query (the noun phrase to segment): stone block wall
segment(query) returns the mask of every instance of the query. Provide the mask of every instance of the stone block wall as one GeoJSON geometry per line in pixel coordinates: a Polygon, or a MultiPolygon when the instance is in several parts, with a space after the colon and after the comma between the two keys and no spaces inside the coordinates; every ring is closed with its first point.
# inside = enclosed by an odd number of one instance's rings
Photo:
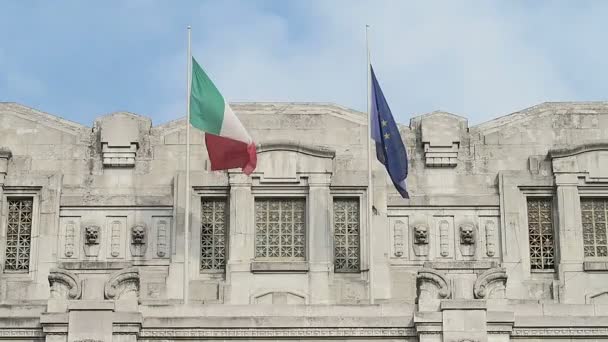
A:
{"type": "MultiPolygon", "coordinates": [[[[206,155],[203,134],[191,131],[191,189],[185,187],[185,123],[182,119],[157,126],[141,115],[120,112],[100,117],[89,128],[18,104],[0,103],[0,304],[21,310],[23,338],[82,336],[84,329],[72,323],[78,317],[100,317],[99,340],[120,332],[122,340],[211,336],[212,330],[194,330],[191,315],[202,306],[226,311],[216,324],[229,326],[216,336],[234,338],[242,327],[256,324],[243,321],[244,312],[262,317],[289,316],[304,309],[306,319],[261,320],[257,337],[291,338],[295,336],[415,340],[495,340],[574,337],[595,338],[602,333],[601,313],[608,299],[608,255],[606,237],[608,186],[608,103],[546,103],[472,127],[464,117],[440,111],[415,117],[399,127],[409,155],[408,199],[402,199],[393,188],[382,165],[373,160],[373,210],[366,210],[369,193],[367,175],[367,128],[365,114],[334,105],[258,103],[234,104],[233,108],[258,144],[258,168],[249,178],[238,170],[212,172],[206,155]],[[304,208],[280,219],[260,218],[256,201],[301,200],[304,208]],[[343,305],[362,312],[347,319],[349,327],[332,334],[322,317],[337,317],[343,305]],[[187,196],[191,201],[188,268],[184,270],[184,211],[187,196]],[[303,224],[303,232],[283,234],[280,227],[263,240],[258,231],[279,224],[303,224]],[[183,305],[184,271],[189,285],[189,305],[183,305]],[[222,205],[223,211],[202,208],[211,198],[222,205]],[[340,214],[335,202],[348,199],[352,207],[340,214]],[[270,246],[276,237],[277,246],[292,248],[273,256],[270,246]],[[579,314],[597,326],[576,320],[560,321],[579,314]],[[386,327],[378,323],[386,314],[396,319],[386,327]],[[8,252],[16,240],[21,250],[16,257],[8,252]],[[25,199],[26,209],[10,206],[25,199]],[[565,323],[567,330],[558,330],[555,321],[565,323]],[[13,270],[15,260],[22,269],[13,270]]],[[[15,327],[6,322],[6,335],[15,327]]]]}

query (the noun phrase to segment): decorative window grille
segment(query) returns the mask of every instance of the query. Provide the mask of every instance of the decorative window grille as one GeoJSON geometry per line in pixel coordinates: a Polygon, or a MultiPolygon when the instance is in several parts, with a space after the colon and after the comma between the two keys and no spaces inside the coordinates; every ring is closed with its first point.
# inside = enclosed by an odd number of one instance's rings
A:
{"type": "Polygon", "coordinates": [[[585,198],[581,200],[582,225],[583,229],[583,235],[584,257],[608,257],[607,227],[607,221],[608,199],[595,199],[585,198]]]}
{"type": "Polygon", "coordinates": [[[31,247],[32,216],[33,206],[33,199],[14,199],[8,198],[8,212],[5,266],[5,271],[28,272],[29,266],[31,247]]]}
{"type": "Polygon", "coordinates": [[[203,198],[201,208],[201,255],[200,270],[221,270],[225,269],[226,250],[227,216],[227,202],[226,198],[203,198]]]}
{"type": "Polygon", "coordinates": [[[552,212],[552,198],[528,198],[527,202],[528,212],[528,228],[529,236],[530,258],[531,269],[541,270],[544,269],[554,269],[554,263],[555,259],[554,254],[553,219],[552,212]]]}
{"type": "Polygon", "coordinates": [[[305,199],[299,198],[294,199],[290,198],[274,198],[270,199],[255,199],[255,224],[256,228],[255,251],[256,258],[279,258],[291,260],[304,260],[305,256],[305,211],[306,203],[305,199]]]}
{"type": "Polygon", "coordinates": [[[334,229],[334,268],[335,272],[356,272],[360,271],[360,223],[359,198],[336,198],[333,203],[334,229]]]}

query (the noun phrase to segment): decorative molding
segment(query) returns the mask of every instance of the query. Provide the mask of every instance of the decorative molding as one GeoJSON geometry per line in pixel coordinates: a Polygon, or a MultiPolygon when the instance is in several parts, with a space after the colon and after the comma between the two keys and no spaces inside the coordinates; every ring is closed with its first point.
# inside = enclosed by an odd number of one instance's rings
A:
{"type": "Polygon", "coordinates": [[[157,237],[157,253],[156,253],[158,257],[165,257],[167,254],[167,229],[168,223],[166,219],[162,219],[157,221],[156,225],[157,237]]]}
{"type": "Polygon", "coordinates": [[[258,144],[257,149],[257,154],[274,151],[290,151],[309,155],[321,158],[335,158],[335,151],[327,147],[323,146],[308,145],[303,143],[285,140],[279,140],[275,141],[267,142],[258,144]]]}
{"type": "Polygon", "coordinates": [[[30,328],[14,328],[6,329],[0,328],[0,337],[25,337],[40,338],[44,338],[45,336],[42,329],[30,328]]]}
{"type": "Polygon", "coordinates": [[[282,338],[313,337],[317,338],[330,337],[415,337],[416,333],[414,328],[361,328],[357,327],[351,328],[337,328],[332,328],[227,328],[187,328],[183,329],[151,328],[143,328],[138,336],[142,338],[164,337],[173,338],[189,337],[200,338],[220,337],[229,338],[235,337],[242,338],[254,338],[259,337],[282,338]]]}
{"type": "Polygon", "coordinates": [[[505,268],[498,267],[487,270],[480,274],[474,284],[474,296],[479,299],[494,298],[505,298],[505,294],[507,279],[508,277],[505,268]]]}
{"type": "Polygon", "coordinates": [[[403,257],[404,251],[403,235],[404,233],[405,228],[405,224],[402,220],[397,220],[394,224],[393,240],[394,248],[394,256],[399,257],[403,257]]]}
{"type": "Polygon", "coordinates": [[[569,336],[584,337],[603,337],[608,336],[608,328],[604,327],[579,328],[575,327],[554,328],[552,327],[535,327],[531,328],[515,327],[511,333],[512,336],[523,337],[541,336],[545,337],[556,336],[565,337],[569,336]]]}
{"type": "Polygon", "coordinates": [[[486,255],[490,257],[493,257],[496,253],[496,225],[494,221],[492,220],[487,220],[485,223],[486,246],[486,255]]]}
{"type": "Polygon", "coordinates": [[[69,258],[69,257],[73,257],[75,248],[74,247],[75,243],[76,227],[76,223],[73,221],[69,221],[66,225],[65,242],[64,251],[64,255],[69,258]]]}
{"type": "Polygon", "coordinates": [[[585,295],[585,304],[602,304],[606,302],[605,299],[604,300],[599,302],[600,303],[596,303],[596,299],[601,298],[603,298],[601,299],[608,297],[608,290],[605,290],[605,289],[600,291],[591,293],[585,295]]]}
{"type": "Polygon", "coordinates": [[[446,279],[444,274],[440,272],[433,269],[427,268],[423,268],[418,271],[417,276],[417,285],[419,290],[426,284],[431,284],[435,286],[437,290],[437,297],[444,299],[450,298],[450,288],[449,284],[446,279]]]}
{"type": "Polygon", "coordinates": [[[125,294],[131,292],[135,292],[137,297],[139,297],[139,293],[140,281],[138,268],[134,267],[118,271],[112,274],[104,286],[105,299],[120,299],[125,294]]]}
{"type": "Polygon", "coordinates": [[[49,271],[48,279],[50,287],[51,297],[55,298],[59,296],[64,296],[65,299],[80,299],[82,294],[81,282],[77,275],[73,273],[66,270],[57,268],[54,268],[49,271]],[[64,287],[63,291],[58,287],[64,287]]]}
{"type": "Polygon", "coordinates": [[[122,226],[122,222],[118,220],[116,220],[111,222],[111,227],[110,250],[110,255],[113,257],[119,257],[120,255],[120,247],[121,243],[120,241],[122,226]]]}
{"type": "Polygon", "coordinates": [[[601,141],[596,141],[584,143],[574,146],[559,148],[549,149],[549,155],[551,159],[556,158],[568,157],[571,156],[587,152],[604,150],[608,150],[608,140],[601,141]]]}
{"type": "Polygon", "coordinates": [[[448,232],[449,228],[449,224],[447,220],[442,220],[439,222],[440,240],[440,255],[443,257],[448,257],[449,255],[449,236],[448,232]]]}

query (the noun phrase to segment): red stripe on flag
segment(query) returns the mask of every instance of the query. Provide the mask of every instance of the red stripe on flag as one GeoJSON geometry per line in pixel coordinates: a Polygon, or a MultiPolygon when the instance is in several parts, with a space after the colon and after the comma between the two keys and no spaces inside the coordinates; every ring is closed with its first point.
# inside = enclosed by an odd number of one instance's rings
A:
{"type": "Polygon", "coordinates": [[[205,133],[205,140],[208,153],[211,164],[211,170],[223,170],[235,168],[241,168],[244,173],[248,175],[251,174],[256,167],[257,163],[257,159],[256,148],[254,143],[247,144],[242,142],[208,133],[205,133]]]}

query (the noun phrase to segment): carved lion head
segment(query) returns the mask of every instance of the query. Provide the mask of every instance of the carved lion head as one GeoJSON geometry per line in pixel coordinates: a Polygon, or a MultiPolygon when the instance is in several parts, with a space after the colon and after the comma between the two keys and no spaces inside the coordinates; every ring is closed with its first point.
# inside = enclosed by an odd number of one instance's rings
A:
{"type": "Polygon", "coordinates": [[[100,227],[95,225],[89,225],[85,227],[85,238],[86,244],[98,244],[99,242],[99,235],[100,227]]]}
{"type": "Polygon", "coordinates": [[[417,244],[428,244],[428,228],[426,225],[420,224],[415,226],[414,227],[414,243],[417,244]]]}
{"type": "Polygon", "coordinates": [[[131,228],[132,242],[134,244],[144,244],[145,242],[145,235],[146,231],[145,226],[141,225],[137,224],[139,225],[136,225],[131,228]]]}
{"type": "Polygon", "coordinates": [[[475,244],[474,228],[473,224],[467,223],[460,225],[460,236],[461,244],[470,245],[475,244]]]}

